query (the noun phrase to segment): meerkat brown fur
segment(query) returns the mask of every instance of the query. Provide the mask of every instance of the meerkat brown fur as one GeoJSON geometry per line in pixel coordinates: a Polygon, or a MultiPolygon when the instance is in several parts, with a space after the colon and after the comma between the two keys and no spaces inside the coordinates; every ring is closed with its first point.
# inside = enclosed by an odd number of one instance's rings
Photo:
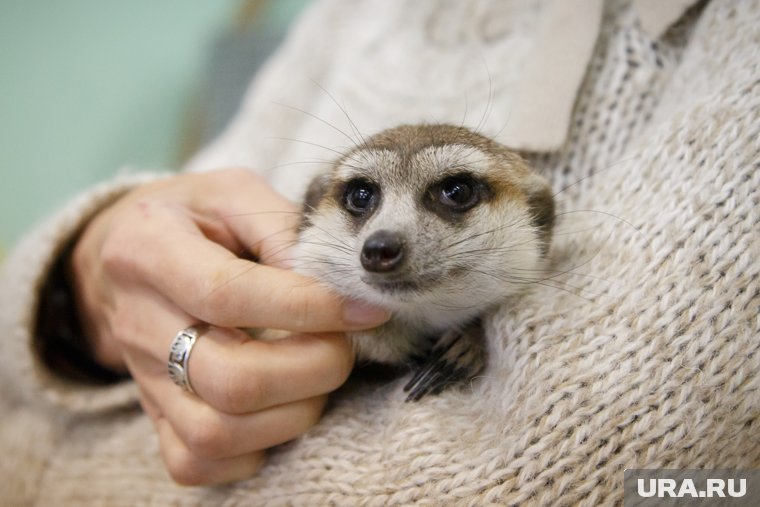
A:
{"type": "Polygon", "coordinates": [[[554,202],[547,180],[532,171],[518,155],[488,138],[467,129],[449,125],[401,125],[367,138],[334,162],[328,171],[314,178],[306,194],[299,236],[297,269],[320,280],[342,296],[365,301],[392,311],[392,320],[379,328],[350,334],[358,360],[416,365],[416,373],[406,387],[411,401],[439,391],[454,382],[472,378],[485,366],[485,345],[479,316],[543,277],[542,266],[549,247],[554,221],[554,202]]]}

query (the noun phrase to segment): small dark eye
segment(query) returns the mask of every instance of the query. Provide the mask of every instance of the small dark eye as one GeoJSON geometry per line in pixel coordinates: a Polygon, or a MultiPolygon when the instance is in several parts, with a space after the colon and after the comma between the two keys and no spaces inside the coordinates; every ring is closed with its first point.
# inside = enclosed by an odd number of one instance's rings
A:
{"type": "Polygon", "coordinates": [[[351,213],[357,215],[363,214],[374,205],[377,197],[377,189],[375,185],[365,180],[355,180],[348,183],[344,196],[344,207],[351,213]]]}
{"type": "Polygon", "coordinates": [[[438,199],[440,203],[457,211],[465,211],[473,207],[478,202],[479,198],[476,186],[478,184],[470,178],[465,176],[451,176],[440,182],[438,199]]]}

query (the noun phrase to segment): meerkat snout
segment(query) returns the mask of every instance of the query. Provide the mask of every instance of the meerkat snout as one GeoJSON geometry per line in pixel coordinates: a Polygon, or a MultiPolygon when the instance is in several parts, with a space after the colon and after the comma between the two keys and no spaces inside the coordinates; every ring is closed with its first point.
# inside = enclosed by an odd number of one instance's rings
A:
{"type": "Polygon", "coordinates": [[[344,297],[362,300],[389,309],[394,317],[379,328],[349,334],[358,359],[400,365],[428,356],[409,388],[411,400],[442,389],[456,379],[471,379],[486,364],[481,317],[489,310],[543,277],[542,269],[550,244],[554,220],[554,201],[548,181],[530,169],[521,157],[487,137],[461,127],[446,125],[404,125],[378,133],[354,147],[313,180],[306,194],[299,234],[298,270],[319,279],[344,297]]]}
{"type": "Polygon", "coordinates": [[[405,256],[405,248],[403,238],[399,233],[388,230],[380,230],[371,234],[365,241],[362,248],[360,258],[362,266],[366,271],[373,273],[391,273],[397,271],[403,263],[405,256]]]}

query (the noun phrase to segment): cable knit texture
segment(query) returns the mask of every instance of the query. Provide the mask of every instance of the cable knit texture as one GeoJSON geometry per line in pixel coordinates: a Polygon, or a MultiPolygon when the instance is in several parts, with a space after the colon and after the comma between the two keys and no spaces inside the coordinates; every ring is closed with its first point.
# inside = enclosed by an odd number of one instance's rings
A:
{"type": "MultiPolygon", "coordinates": [[[[509,302],[486,320],[489,365],[470,386],[411,404],[403,403],[402,378],[391,382],[351,381],[336,394],[322,421],[302,438],[272,450],[268,464],[256,478],[222,488],[180,488],[164,473],[150,421],[111,389],[98,393],[75,391],[53,402],[30,361],[15,363],[28,345],[35,289],[49,259],[88,207],[77,207],[22,244],[8,261],[2,289],[3,419],[0,438],[6,457],[0,466],[12,505],[378,505],[621,505],[624,468],[760,468],[760,281],[760,3],[752,0],[698,2],[656,40],[642,28],[636,9],[627,2],[606,2],[596,45],[578,94],[564,145],[550,152],[523,154],[534,167],[551,180],[558,195],[558,222],[548,275],[526,295],[509,302]]],[[[334,1],[319,3],[299,22],[287,43],[254,83],[243,109],[226,133],[191,164],[196,169],[238,163],[262,169],[284,193],[297,197],[311,174],[334,153],[296,139],[339,150],[350,141],[323,120],[354,136],[343,109],[364,134],[403,121],[460,121],[495,136],[509,120],[511,81],[530,52],[542,2],[464,2],[334,1]]],[[[96,190],[83,199],[102,199],[96,190]]]]}

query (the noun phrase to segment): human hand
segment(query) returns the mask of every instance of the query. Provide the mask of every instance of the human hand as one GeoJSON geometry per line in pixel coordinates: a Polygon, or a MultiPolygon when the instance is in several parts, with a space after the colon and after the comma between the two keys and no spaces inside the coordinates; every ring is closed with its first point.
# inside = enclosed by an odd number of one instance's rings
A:
{"type": "Polygon", "coordinates": [[[215,484],[251,477],[263,463],[265,449],[301,435],[319,419],[328,393],[344,383],[354,363],[351,347],[344,335],[335,331],[374,327],[388,318],[385,312],[359,303],[343,301],[314,282],[288,270],[288,247],[294,243],[298,210],[253,173],[243,170],[228,170],[209,173],[180,175],[135,189],[92,219],[77,242],[71,262],[78,308],[98,362],[115,370],[128,370],[138,386],[141,404],[157,429],[162,456],[171,477],[181,484],[215,484]],[[179,389],[168,376],[166,364],[172,339],[178,331],[200,321],[213,324],[195,344],[188,369],[195,394],[179,389]],[[276,341],[251,340],[239,327],[282,329],[296,333],[276,341]]]}

